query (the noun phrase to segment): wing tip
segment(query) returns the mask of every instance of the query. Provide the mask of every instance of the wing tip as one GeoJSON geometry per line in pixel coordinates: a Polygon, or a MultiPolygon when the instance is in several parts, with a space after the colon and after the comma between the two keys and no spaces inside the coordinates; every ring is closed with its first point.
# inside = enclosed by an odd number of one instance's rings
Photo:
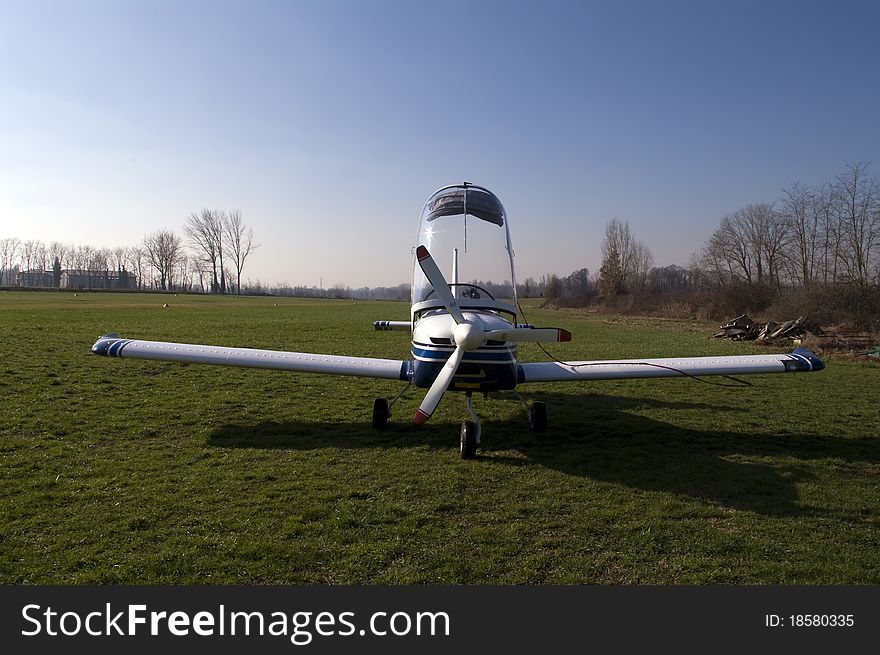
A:
{"type": "Polygon", "coordinates": [[[98,338],[98,339],[92,347],[90,351],[94,354],[102,356],[111,356],[110,347],[124,340],[116,333],[107,333],[98,338]]]}
{"type": "Polygon", "coordinates": [[[416,413],[414,420],[416,424],[420,425],[424,423],[429,419],[431,415],[426,413],[420,408],[419,408],[416,413]]]}
{"type": "Polygon", "coordinates": [[[797,347],[790,355],[799,359],[806,362],[806,370],[813,372],[817,372],[825,369],[826,365],[824,361],[812,351],[806,348],[797,347]]]}

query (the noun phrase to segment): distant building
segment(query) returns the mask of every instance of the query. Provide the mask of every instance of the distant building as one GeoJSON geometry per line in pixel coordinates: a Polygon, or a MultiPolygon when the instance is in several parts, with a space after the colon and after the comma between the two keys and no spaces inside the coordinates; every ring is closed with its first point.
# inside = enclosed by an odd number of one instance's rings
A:
{"type": "Polygon", "coordinates": [[[137,277],[127,271],[95,271],[66,269],[59,271],[30,270],[26,271],[5,271],[0,278],[0,286],[16,286],[24,288],[53,288],[76,289],[115,290],[137,290],[137,277]]]}
{"type": "Polygon", "coordinates": [[[19,272],[16,279],[16,286],[32,288],[54,288],[53,272],[34,269],[19,272]]]}
{"type": "Polygon", "coordinates": [[[12,287],[17,285],[17,279],[19,272],[17,265],[11,269],[7,269],[0,272],[0,287],[12,287]]]}
{"type": "Polygon", "coordinates": [[[75,289],[133,290],[137,288],[137,277],[125,270],[118,271],[62,270],[60,278],[60,288],[75,289]]]}

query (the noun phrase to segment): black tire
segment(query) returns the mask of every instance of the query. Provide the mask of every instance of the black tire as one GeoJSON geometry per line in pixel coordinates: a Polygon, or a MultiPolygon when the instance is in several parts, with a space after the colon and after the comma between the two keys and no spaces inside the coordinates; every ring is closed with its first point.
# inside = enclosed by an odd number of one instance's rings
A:
{"type": "Polygon", "coordinates": [[[530,430],[534,432],[542,432],[546,431],[547,425],[547,411],[545,403],[541,401],[535,401],[532,406],[529,412],[529,422],[530,430]]]}
{"type": "Polygon", "coordinates": [[[384,398],[376,398],[374,401],[372,416],[372,427],[379,430],[383,429],[387,426],[389,415],[388,400],[384,398]]]}
{"type": "Polygon", "coordinates": [[[462,423],[461,430],[460,450],[462,459],[472,459],[476,456],[477,442],[477,427],[475,423],[468,421],[462,423]]]}

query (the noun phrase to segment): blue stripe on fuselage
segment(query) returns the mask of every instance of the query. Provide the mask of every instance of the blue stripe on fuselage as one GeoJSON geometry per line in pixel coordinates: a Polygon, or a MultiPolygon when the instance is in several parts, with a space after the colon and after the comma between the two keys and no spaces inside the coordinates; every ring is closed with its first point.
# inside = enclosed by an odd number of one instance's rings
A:
{"type": "MultiPolygon", "coordinates": [[[[464,362],[478,362],[511,363],[515,362],[516,353],[514,348],[500,348],[496,349],[479,349],[466,352],[463,359],[464,362]]],[[[443,349],[428,349],[420,347],[414,344],[411,350],[414,357],[418,360],[425,360],[433,362],[445,362],[451,355],[455,348],[443,349]]]]}

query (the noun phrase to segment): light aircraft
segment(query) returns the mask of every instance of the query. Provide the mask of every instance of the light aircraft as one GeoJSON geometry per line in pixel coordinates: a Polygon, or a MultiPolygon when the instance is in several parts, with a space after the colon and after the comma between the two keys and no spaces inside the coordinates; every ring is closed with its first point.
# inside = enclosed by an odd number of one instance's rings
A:
{"type": "Polygon", "coordinates": [[[691,377],[819,371],[825,363],[809,350],[799,348],[788,354],[585,361],[520,363],[517,358],[518,343],[570,341],[571,333],[561,328],[540,328],[519,322],[522,313],[517,303],[514,258],[507,215],[500,200],[488,189],[468,183],[446,186],[429,196],[422,210],[415,254],[410,321],[375,321],[376,330],[406,330],[412,333],[411,359],[400,360],[326,355],[125,339],[116,334],[102,335],[92,347],[92,353],[110,357],[188,362],[392,379],[407,383],[402,392],[390,402],[378,397],[373,404],[372,425],[379,430],[386,426],[393,406],[411,386],[428,389],[415,415],[414,422],[421,425],[431,417],[446,391],[464,392],[470,420],[461,423],[460,448],[462,458],[473,458],[481,437],[480,420],[473,406],[473,394],[512,390],[527,409],[531,430],[543,432],[548,424],[545,403],[527,403],[516,391],[517,385],[536,382],[601,380],[626,378],[691,377]],[[447,259],[449,277],[444,275],[433,256],[441,252],[447,259]],[[493,280],[492,286],[477,280],[493,280]]]}

